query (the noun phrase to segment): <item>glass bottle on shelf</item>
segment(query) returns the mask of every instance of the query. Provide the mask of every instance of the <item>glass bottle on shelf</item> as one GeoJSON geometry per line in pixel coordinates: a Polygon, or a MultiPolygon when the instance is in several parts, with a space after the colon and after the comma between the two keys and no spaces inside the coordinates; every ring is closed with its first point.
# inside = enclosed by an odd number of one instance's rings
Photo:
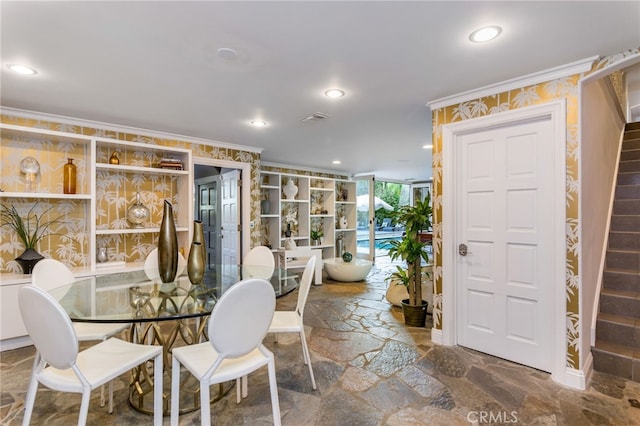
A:
{"type": "Polygon", "coordinates": [[[73,162],[73,158],[68,158],[68,162],[64,165],[63,174],[63,194],[76,194],[76,166],[73,162]]]}

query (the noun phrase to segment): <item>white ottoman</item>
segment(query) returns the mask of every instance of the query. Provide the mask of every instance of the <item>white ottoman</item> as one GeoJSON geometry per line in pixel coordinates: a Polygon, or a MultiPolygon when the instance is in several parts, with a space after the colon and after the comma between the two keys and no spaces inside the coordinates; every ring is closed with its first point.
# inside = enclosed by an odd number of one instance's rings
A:
{"type": "Polygon", "coordinates": [[[324,267],[329,277],[336,281],[346,282],[363,281],[370,271],[373,263],[369,260],[361,259],[354,259],[350,262],[345,262],[340,258],[324,259],[324,267]]]}

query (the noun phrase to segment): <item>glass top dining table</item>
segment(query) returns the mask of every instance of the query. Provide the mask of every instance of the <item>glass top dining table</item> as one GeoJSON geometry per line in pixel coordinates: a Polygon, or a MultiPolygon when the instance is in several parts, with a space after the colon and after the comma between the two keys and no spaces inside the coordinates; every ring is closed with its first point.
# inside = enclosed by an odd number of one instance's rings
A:
{"type": "Polygon", "coordinates": [[[197,285],[191,283],[185,271],[170,283],[163,283],[159,280],[150,280],[143,270],[112,273],[83,278],[50,291],[68,313],[73,322],[97,322],[120,323],[163,321],[205,316],[210,314],[217,300],[227,289],[240,280],[252,277],[268,277],[278,298],[294,290],[298,285],[298,276],[276,267],[270,275],[270,268],[260,266],[224,265],[210,265],[204,276],[203,282],[197,285]]]}
{"type": "MultiPolygon", "coordinates": [[[[74,322],[103,323],[129,323],[128,339],[133,342],[163,346],[163,367],[166,379],[170,378],[170,354],[173,347],[198,343],[208,339],[205,319],[211,312],[218,298],[229,288],[242,279],[254,277],[266,279],[272,283],[277,297],[287,294],[298,287],[298,276],[283,269],[244,265],[209,265],[202,282],[196,285],[191,283],[186,273],[179,274],[172,283],[162,283],[159,279],[151,281],[143,270],[126,272],[109,273],[81,279],[49,291],[59,302],[74,322]]],[[[133,370],[129,391],[129,401],[133,408],[143,413],[153,414],[153,380],[144,368],[139,367],[133,370]]],[[[181,387],[181,414],[199,409],[199,383],[188,376],[181,387]]],[[[228,393],[231,384],[220,384],[217,394],[212,393],[212,403],[228,393]]],[[[170,380],[165,380],[163,397],[168,401],[170,394],[170,380]]],[[[163,414],[168,415],[169,403],[164,403],[163,414]]]]}

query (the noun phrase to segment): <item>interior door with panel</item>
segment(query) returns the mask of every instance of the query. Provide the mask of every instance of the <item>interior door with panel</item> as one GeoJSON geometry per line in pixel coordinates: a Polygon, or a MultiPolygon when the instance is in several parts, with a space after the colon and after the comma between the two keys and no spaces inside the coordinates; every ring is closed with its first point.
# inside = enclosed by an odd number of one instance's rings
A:
{"type": "Polygon", "coordinates": [[[549,207],[549,200],[553,199],[554,124],[549,120],[539,120],[532,122],[520,122],[501,127],[459,134],[455,140],[455,176],[456,182],[455,231],[457,248],[456,271],[456,313],[458,328],[458,344],[546,371],[551,371],[553,361],[552,350],[553,286],[554,226],[553,209],[549,207]]]}
{"type": "Polygon", "coordinates": [[[232,170],[221,175],[221,197],[220,201],[221,205],[221,253],[222,257],[223,277],[235,275],[232,273],[226,274],[224,268],[235,268],[240,262],[239,249],[240,251],[240,237],[241,233],[240,228],[239,188],[240,170],[232,170]]]}
{"type": "Polygon", "coordinates": [[[220,216],[218,212],[219,202],[219,198],[220,176],[216,175],[208,178],[198,179],[196,182],[196,203],[197,219],[202,221],[206,249],[207,269],[212,265],[217,265],[221,263],[220,236],[220,224],[218,223],[220,216]]]}

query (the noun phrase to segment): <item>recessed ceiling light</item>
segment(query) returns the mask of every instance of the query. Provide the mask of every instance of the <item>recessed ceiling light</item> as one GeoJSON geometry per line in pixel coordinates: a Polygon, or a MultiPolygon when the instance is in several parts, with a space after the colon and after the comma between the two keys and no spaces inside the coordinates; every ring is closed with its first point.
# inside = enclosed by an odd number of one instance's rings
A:
{"type": "Polygon", "coordinates": [[[265,121],[261,120],[254,120],[253,122],[252,120],[250,124],[255,127],[264,127],[268,124],[265,121]]]}
{"type": "Polygon", "coordinates": [[[222,47],[224,48],[220,48],[217,50],[217,54],[221,59],[228,60],[228,61],[235,60],[238,56],[238,52],[231,48],[222,47]]]}
{"type": "Polygon", "coordinates": [[[344,96],[345,94],[346,93],[342,90],[338,89],[330,89],[324,92],[325,96],[332,98],[339,98],[344,96]]]}
{"type": "Polygon", "coordinates": [[[334,160],[332,163],[335,165],[341,164],[341,161],[339,160],[334,160]]]}
{"type": "Polygon", "coordinates": [[[487,26],[474,31],[470,34],[469,39],[473,42],[485,42],[493,39],[497,37],[502,31],[501,27],[497,26],[487,26]]]}
{"type": "Polygon", "coordinates": [[[426,144],[421,147],[424,149],[432,149],[433,147],[433,145],[431,144],[426,144]]]}
{"type": "Polygon", "coordinates": [[[36,70],[30,67],[24,65],[14,64],[9,64],[5,67],[11,71],[19,74],[26,75],[33,75],[38,74],[36,70]]]}

